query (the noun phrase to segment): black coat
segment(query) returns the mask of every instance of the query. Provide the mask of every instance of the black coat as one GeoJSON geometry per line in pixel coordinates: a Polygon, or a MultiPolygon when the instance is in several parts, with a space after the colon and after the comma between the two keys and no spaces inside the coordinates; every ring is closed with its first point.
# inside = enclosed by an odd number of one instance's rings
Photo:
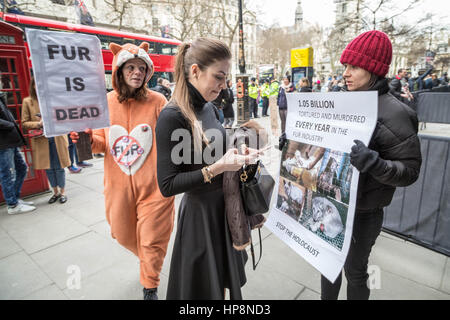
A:
{"type": "Polygon", "coordinates": [[[359,179],[356,208],[359,210],[382,208],[390,204],[396,187],[408,186],[415,182],[419,176],[422,158],[420,144],[417,134],[418,130],[418,121],[416,112],[390,94],[387,79],[383,79],[378,81],[370,90],[377,90],[379,95],[378,106],[378,117],[376,126],[368,147],[378,152],[381,159],[384,159],[383,165],[385,164],[381,175],[374,175],[370,173],[361,173],[359,179]]]}
{"type": "Polygon", "coordinates": [[[389,84],[389,92],[397,98],[401,98],[402,88],[401,80],[396,77],[394,77],[389,84]]]}
{"type": "Polygon", "coordinates": [[[164,95],[167,100],[169,100],[171,96],[171,90],[168,88],[162,85],[158,84],[158,85],[152,88],[149,88],[152,90],[160,93],[164,95]]]}
{"type": "Polygon", "coordinates": [[[217,107],[219,109],[223,109],[224,103],[223,98],[224,100],[224,93],[226,90],[227,89],[222,89],[219,94],[215,100],[211,101],[213,105],[217,107]]]}
{"type": "Polygon", "coordinates": [[[301,87],[299,91],[300,92],[312,92],[312,89],[308,87],[301,87]]]}
{"type": "Polygon", "coordinates": [[[25,140],[13,116],[6,106],[4,98],[1,96],[5,93],[0,93],[0,149],[5,149],[9,148],[20,147],[26,144],[25,140]]]}
{"type": "Polygon", "coordinates": [[[234,100],[234,96],[232,91],[233,90],[229,88],[224,90],[223,91],[223,109],[224,117],[227,118],[233,118],[234,116],[233,104],[234,100]]]}
{"type": "MultiPolygon", "coordinates": [[[[202,157],[198,160],[194,152],[193,144],[184,149],[181,162],[174,162],[172,154],[181,141],[174,141],[172,133],[176,130],[181,129],[190,131],[190,125],[184,117],[175,102],[170,102],[161,112],[156,125],[157,168],[158,185],[163,196],[167,197],[184,193],[179,208],[176,233],[173,248],[167,288],[166,300],[224,300],[224,287],[229,288],[230,299],[242,299],[241,288],[246,283],[245,268],[245,263],[248,257],[246,251],[238,251],[234,249],[225,212],[225,203],[223,188],[223,173],[215,177],[209,183],[205,183],[201,169],[210,163],[206,162],[208,157],[202,157]]],[[[214,152],[206,151],[207,146],[203,143],[201,155],[207,153],[213,157],[212,162],[216,161],[225,153],[226,145],[226,131],[217,120],[212,104],[206,102],[198,91],[188,83],[189,93],[196,116],[208,138],[216,140],[223,149],[216,148],[214,152]]]]}
{"type": "Polygon", "coordinates": [[[286,93],[293,92],[295,91],[295,87],[291,82],[285,90],[284,86],[280,86],[279,88],[277,100],[277,104],[279,108],[279,110],[287,110],[287,104],[286,93]]]}

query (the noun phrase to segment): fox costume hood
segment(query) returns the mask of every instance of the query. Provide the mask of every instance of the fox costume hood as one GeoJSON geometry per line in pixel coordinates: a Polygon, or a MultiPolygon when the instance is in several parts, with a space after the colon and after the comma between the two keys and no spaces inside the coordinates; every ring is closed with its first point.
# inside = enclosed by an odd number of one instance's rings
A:
{"type": "Polygon", "coordinates": [[[142,42],[139,47],[133,44],[128,43],[121,46],[115,43],[110,43],[109,48],[113,52],[114,56],[112,63],[112,85],[114,90],[118,90],[118,84],[117,73],[118,69],[122,66],[128,61],[135,58],[139,58],[143,60],[147,65],[146,76],[144,82],[144,84],[148,83],[152,76],[154,72],[154,67],[153,63],[148,54],[149,46],[148,42],[142,42]]]}

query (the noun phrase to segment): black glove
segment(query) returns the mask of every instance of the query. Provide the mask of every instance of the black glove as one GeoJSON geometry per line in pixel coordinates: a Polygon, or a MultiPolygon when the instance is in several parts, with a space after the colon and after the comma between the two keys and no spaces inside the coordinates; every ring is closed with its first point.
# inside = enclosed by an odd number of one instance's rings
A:
{"type": "Polygon", "coordinates": [[[370,171],[374,168],[377,168],[377,173],[375,174],[382,174],[378,169],[382,169],[384,167],[384,160],[380,158],[378,152],[377,152],[366,147],[364,143],[359,140],[354,140],[355,144],[351,149],[350,157],[350,161],[352,165],[356,168],[362,173],[370,171]]]}
{"type": "Polygon", "coordinates": [[[279,150],[281,151],[286,143],[287,141],[286,134],[284,131],[279,138],[279,150]]]}

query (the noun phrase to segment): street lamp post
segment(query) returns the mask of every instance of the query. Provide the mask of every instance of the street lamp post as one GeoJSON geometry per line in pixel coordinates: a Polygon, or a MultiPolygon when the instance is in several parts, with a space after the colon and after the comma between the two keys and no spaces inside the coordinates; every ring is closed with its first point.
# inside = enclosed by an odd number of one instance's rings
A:
{"type": "Polygon", "coordinates": [[[239,68],[240,74],[245,74],[246,72],[245,64],[244,45],[243,25],[242,4],[242,0],[238,0],[239,18],[239,68]]]}
{"type": "Polygon", "coordinates": [[[243,20],[242,7],[242,0],[238,0],[239,20],[239,72],[241,73],[236,75],[236,81],[237,103],[237,120],[238,126],[246,122],[250,119],[249,105],[248,98],[248,81],[249,77],[246,73],[245,63],[244,44],[243,20]]]}

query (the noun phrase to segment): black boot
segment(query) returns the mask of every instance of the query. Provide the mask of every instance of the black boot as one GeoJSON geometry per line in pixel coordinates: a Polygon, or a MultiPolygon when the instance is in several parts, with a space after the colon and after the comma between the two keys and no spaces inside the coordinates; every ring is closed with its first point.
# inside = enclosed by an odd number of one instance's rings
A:
{"type": "Polygon", "coordinates": [[[157,288],[153,288],[149,289],[145,288],[143,290],[144,296],[144,300],[158,300],[157,292],[157,288]]]}

